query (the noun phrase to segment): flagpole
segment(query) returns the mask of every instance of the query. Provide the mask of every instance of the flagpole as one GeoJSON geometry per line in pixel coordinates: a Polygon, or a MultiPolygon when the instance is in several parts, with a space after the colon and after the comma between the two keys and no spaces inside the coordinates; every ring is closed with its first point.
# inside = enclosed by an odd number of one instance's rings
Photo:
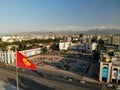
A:
{"type": "Polygon", "coordinates": [[[18,81],[19,81],[18,78],[18,73],[17,60],[17,50],[15,50],[16,54],[16,80],[17,90],[19,90],[19,86],[18,81]]]}

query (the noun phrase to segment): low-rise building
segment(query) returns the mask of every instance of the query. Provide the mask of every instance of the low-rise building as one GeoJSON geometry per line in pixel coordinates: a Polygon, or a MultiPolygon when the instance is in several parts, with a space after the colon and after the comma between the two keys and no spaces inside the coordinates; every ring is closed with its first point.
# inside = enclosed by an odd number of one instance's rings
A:
{"type": "Polygon", "coordinates": [[[114,54],[116,57],[120,57],[120,51],[115,51],[114,54]]]}
{"type": "Polygon", "coordinates": [[[60,42],[59,45],[59,49],[62,50],[69,50],[67,49],[71,46],[72,42],[60,42]]]}
{"type": "Polygon", "coordinates": [[[111,59],[107,60],[109,59],[107,57],[106,60],[101,61],[100,64],[99,78],[99,79],[101,82],[104,81],[109,83],[110,82],[115,83],[119,83],[120,81],[120,58],[114,59],[113,60],[111,59]]]}

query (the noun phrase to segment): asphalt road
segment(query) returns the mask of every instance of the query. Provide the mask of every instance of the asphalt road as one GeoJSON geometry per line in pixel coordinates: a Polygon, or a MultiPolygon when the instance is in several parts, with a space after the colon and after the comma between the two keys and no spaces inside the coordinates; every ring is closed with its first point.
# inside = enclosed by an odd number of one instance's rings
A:
{"type": "MultiPolygon", "coordinates": [[[[80,83],[79,80],[72,78],[72,80],[71,82],[70,77],[65,77],[65,75],[63,76],[56,74],[48,72],[41,72],[43,73],[38,72],[34,72],[29,70],[19,69],[19,87],[24,90],[102,90],[103,86],[104,85],[93,83],[88,82],[84,83],[80,83]]],[[[16,82],[15,78],[16,78],[15,68],[10,66],[5,67],[0,65],[0,80],[2,80],[8,83],[12,84],[16,86],[16,82]]],[[[113,90],[115,89],[105,87],[108,88],[105,90],[113,90]]]]}

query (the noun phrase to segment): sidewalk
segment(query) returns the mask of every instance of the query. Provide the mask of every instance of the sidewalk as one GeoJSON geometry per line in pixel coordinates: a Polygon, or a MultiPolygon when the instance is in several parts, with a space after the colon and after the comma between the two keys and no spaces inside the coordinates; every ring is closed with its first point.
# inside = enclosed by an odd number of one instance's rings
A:
{"type": "Polygon", "coordinates": [[[0,81],[0,90],[16,90],[16,87],[10,84],[6,83],[2,81],[0,81]]]}

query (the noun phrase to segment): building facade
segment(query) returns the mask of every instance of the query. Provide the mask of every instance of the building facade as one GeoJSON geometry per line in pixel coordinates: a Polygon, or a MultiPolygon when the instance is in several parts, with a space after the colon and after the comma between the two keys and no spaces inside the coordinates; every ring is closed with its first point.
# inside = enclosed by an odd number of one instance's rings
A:
{"type": "Polygon", "coordinates": [[[116,61],[110,62],[106,62],[102,61],[100,63],[100,70],[99,75],[99,79],[101,82],[104,81],[108,83],[112,82],[113,83],[120,83],[120,60],[116,61]]]}

